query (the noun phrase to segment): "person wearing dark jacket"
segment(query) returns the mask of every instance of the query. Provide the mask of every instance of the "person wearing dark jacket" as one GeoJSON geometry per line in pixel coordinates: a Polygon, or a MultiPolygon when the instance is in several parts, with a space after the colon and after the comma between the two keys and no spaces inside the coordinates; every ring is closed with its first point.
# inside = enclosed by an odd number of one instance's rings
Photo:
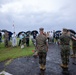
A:
{"type": "Polygon", "coordinates": [[[0,31],[0,42],[2,42],[2,33],[0,31]]]}
{"type": "Polygon", "coordinates": [[[26,37],[26,46],[29,46],[29,34],[27,32],[26,37]]]}

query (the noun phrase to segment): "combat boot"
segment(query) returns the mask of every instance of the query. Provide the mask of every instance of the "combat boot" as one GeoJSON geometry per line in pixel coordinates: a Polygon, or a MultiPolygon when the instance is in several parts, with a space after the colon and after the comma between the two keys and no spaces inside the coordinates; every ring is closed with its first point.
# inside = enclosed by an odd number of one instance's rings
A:
{"type": "Polygon", "coordinates": [[[68,68],[68,65],[61,64],[60,66],[63,68],[68,68]]]}
{"type": "Polygon", "coordinates": [[[44,65],[42,65],[42,70],[46,70],[46,66],[44,65]]]}
{"type": "Polygon", "coordinates": [[[40,64],[40,70],[44,69],[43,68],[42,64],[40,64]]]}
{"type": "Polygon", "coordinates": [[[71,55],[71,58],[75,58],[76,57],[73,53],[73,55],[71,55]]]}
{"type": "Polygon", "coordinates": [[[69,73],[68,68],[63,68],[62,74],[63,73],[65,75],[69,75],[69,73]]]}

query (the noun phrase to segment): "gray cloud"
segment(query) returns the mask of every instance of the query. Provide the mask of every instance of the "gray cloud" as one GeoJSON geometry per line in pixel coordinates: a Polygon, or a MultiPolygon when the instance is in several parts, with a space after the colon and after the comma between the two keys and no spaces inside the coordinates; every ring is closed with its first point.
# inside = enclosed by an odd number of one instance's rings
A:
{"type": "MultiPolygon", "coordinates": [[[[44,12],[40,11],[42,12],[27,11],[30,10],[30,8],[26,11],[25,9],[24,11],[25,7],[22,8],[24,9],[19,13],[17,13],[11,9],[10,10],[9,12],[5,12],[4,14],[4,12],[0,12],[0,29],[7,29],[11,31],[13,31],[13,20],[14,22],[15,27],[16,31],[16,32],[23,31],[32,30],[36,29],[37,31],[40,27],[44,27],[46,31],[49,30],[47,31],[51,30],[49,31],[54,30],[59,30],[59,29],[61,30],[63,28],[67,28],[74,29],[75,31],[76,27],[76,20],[75,22],[76,18],[76,12],[75,7],[76,7],[75,3],[76,1],[74,0],[69,0],[65,1],[65,3],[63,7],[59,7],[61,8],[57,11],[55,12],[51,11],[53,12],[42,11],[44,12]]],[[[0,4],[4,4],[3,5],[7,3],[7,5],[9,1],[10,3],[10,0],[6,1],[8,0],[1,0],[0,3],[0,4]]],[[[13,0],[14,2],[16,1],[14,0],[13,0]]],[[[2,8],[1,5],[0,7],[2,8]]]]}

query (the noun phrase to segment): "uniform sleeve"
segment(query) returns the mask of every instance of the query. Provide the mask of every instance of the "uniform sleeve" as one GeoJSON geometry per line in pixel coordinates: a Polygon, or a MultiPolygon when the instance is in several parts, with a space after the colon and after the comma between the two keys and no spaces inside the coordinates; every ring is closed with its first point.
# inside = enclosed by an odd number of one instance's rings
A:
{"type": "Polygon", "coordinates": [[[76,40],[76,37],[72,36],[72,39],[75,40],[76,40]]]}

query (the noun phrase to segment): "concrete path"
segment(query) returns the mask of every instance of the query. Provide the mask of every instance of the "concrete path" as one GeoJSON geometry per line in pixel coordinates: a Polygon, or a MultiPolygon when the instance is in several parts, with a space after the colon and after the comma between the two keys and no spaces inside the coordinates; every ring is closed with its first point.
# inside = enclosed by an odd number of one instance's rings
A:
{"type": "MultiPolygon", "coordinates": [[[[38,61],[38,58],[30,57],[21,57],[23,58],[19,58],[12,60],[12,62],[8,65],[6,66],[4,65],[6,61],[4,62],[0,62],[0,72],[4,70],[9,73],[13,75],[41,75],[38,73],[40,73],[38,61]]],[[[45,75],[63,75],[62,72],[62,68],[60,66],[61,62],[60,53],[60,49],[58,45],[54,44],[49,44],[49,50],[47,54],[47,59],[46,68],[45,75]]],[[[76,60],[71,58],[70,59],[69,67],[70,75],[76,75],[76,65],[75,65],[71,63],[76,62],[76,60]]]]}

